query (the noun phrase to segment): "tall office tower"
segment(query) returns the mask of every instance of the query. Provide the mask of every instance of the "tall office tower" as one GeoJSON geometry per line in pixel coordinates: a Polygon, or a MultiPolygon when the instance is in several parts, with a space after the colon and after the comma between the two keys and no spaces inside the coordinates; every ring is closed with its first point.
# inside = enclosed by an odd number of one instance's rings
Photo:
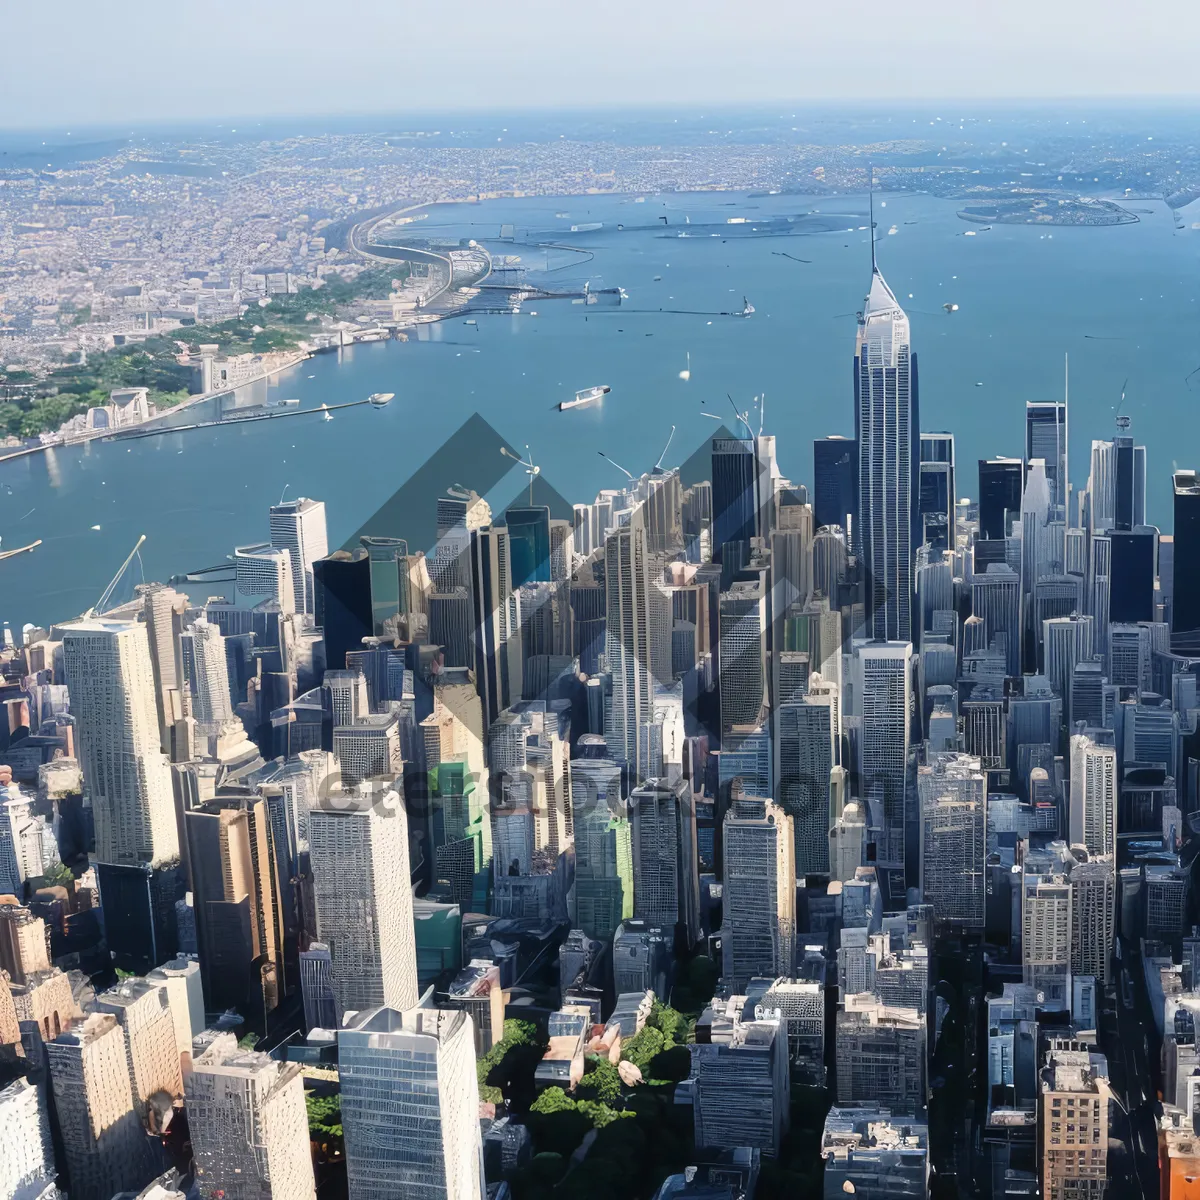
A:
{"type": "Polygon", "coordinates": [[[691,485],[683,495],[681,507],[681,525],[684,541],[686,561],[696,563],[706,560],[707,555],[711,553],[712,515],[713,496],[711,482],[705,481],[691,485]]]}
{"type": "Polygon", "coordinates": [[[360,548],[352,553],[340,550],[312,565],[315,623],[322,631],[326,648],[326,662],[329,669],[345,669],[347,652],[362,649],[362,639],[372,636],[374,627],[371,591],[371,564],[367,553],[360,548]]]}
{"type": "Polygon", "coordinates": [[[915,552],[921,536],[919,506],[919,417],[917,359],[911,350],[909,320],[873,263],[871,289],[859,319],[855,355],[855,405],[858,460],[858,525],[854,532],[854,545],[861,550],[868,627],[875,640],[906,640],[913,637],[913,599],[915,552]]]}
{"type": "Polygon", "coordinates": [[[1138,624],[1111,624],[1109,631],[1109,678],[1114,686],[1136,689],[1140,691],[1151,691],[1151,664],[1152,648],[1150,623],[1143,622],[1138,624]]]}
{"type": "Polygon", "coordinates": [[[380,713],[361,716],[351,723],[335,726],[333,735],[334,753],[343,786],[353,787],[366,780],[394,780],[402,771],[399,725],[395,713],[380,713]]]}
{"type": "Polygon", "coordinates": [[[1158,531],[1156,527],[1140,525],[1130,530],[1114,530],[1109,532],[1108,537],[1111,547],[1111,575],[1109,617],[1112,623],[1129,623],[1155,620],[1155,583],[1157,571],[1157,553],[1158,531]]]}
{"type": "Polygon", "coordinates": [[[1092,532],[1102,529],[1128,530],[1145,522],[1145,486],[1146,452],[1144,446],[1135,446],[1132,437],[1122,434],[1107,441],[1092,441],[1091,468],[1088,486],[1092,532]]]}
{"type": "Polygon", "coordinates": [[[510,537],[507,528],[490,526],[472,531],[470,539],[472,593],[475,606],[474,669],[487,720],[490,724],[521,695],[522,677],[521,618],[519,595],[514,587],[510,559],[510,537]]]}
{"type": "Polygon", "coordinates": [[[614,991],[618,997],[635,993],[642,997],[648,989],[660,997],[669,996],[673,971],[674,925],[659,926],[641,919],[635,918],[621,924],[613,938],[612,956],[614,991]]]}
{"type": "Polygon", "coordinates": [[[302,497],[271,506],[269,514],[270,545],[289,550],[296,612],[315,614],[313,564],[329,555],[325,507],[323,502],[302,497]]]}
{"type": "Polygon", "coordinates": [[[1091,660],[1094,654],[1094,619],[1089,616],[1072,616],[1047,619],[1043,623],[1043,638],[1045,667],[1044,674],[1055,694],[1065,699],[1069,696],[1074,668],[1078,663],[1091,660]]]}
{"type": "Polygon", "coordinates": [[[54,1188],[56,1168],[49,1124],[41,1089],[25,1078],[18,1078],[0,1090],[0,1196],[7,1200],[33,1200],[44,1195],[54,1197],[59,1194],[54,1188]]]}
{"type": "Polygon", "coordinates": [[[601,660],[604,650],[606,619],[606,590],[603,583],[597,581],[597,568],[600,564],[588,562],[579,567],[571,581],[570,600],[574,625],[574,647],[579,658],[580,672],[590,676],[599,673],[601,660]]]}
{"type": "Polygon", "coordinates": [[[759,520],[761,501],[758,489],[759,475],[753,439],[713,438],[712,445],[713,524],[712,526],[713,560],[723,561],[726,545],[737,545],[735,570],[748,559],[750,538],[762,535],[759,520]]]}
{"type": "Polygon", "coordinates": [[[794,851],[796,877],[829,873],[829,832],[835,822],[834,795],[842,786],[838,724],[839,689],[818,675],[809,677],[808,692],[792,701],[781,703],[775,714],[776,730],[773,746],[778,761],[775,770],[776,792],[782,809],[791,819],[795,842],[794,851]]]}
{"type": "Polygon", "coordinates": [[[442,647],[446,667],[474,667],[474,618],[471,594],[467,587],[459,587],[447,592],[435,592],[428,597],[430,643],[442,647]]]}
{"type": "Polygon", "coordinates": [[[1038,1076],[1038,1116],[1042,1195],[1048,1200],[1075,1200],[1080,1197],[1102,1197],[1108,1190],[1109,1178],[1107,1165],[1110,1095],[1106,1057],[1084,1043],[1053,1037],[1038,1076]]]}
{"type": "MultiPolygon", "coordinates": [[[[867,802],[869,825],[878,830],[877,862],[902,868],[905,860],[906,777],[910,746],[910,713],[912,709],[912,645],[906,641],[864,643],[856,648],[854,659],[854,703],[861,722],[859,753],[860,794],[867,802]]],[[[896,903],[900,897],[890,896],[890,903],[896,903]]]]}
{"type": "Polygon", "coordinates": [[[949,635],[952,645],[956,640],[955,633],[956,623],[947,622],[949,628],[944,631],[935,632],[935,623],[939,622],[938,613],[951,613],[954,608],[954,579],[952,558],[948,553],[923,547],[918,556],[918,564],[916,572],[916,587],[922,645],[935,644],[949,635]]]}
{"type": "Polygon", "coordinates": [[[341,795],[327,807],[310,813],[309,828],[318,939],[330,947],[333,987],[339,1014],[372,1008],[382,1003],[407,1008],[417,1002],[417,978],[406,810],[402,799],[394,790],[365,790],[341,795]]]}
{"type": "Polygon", "coordinates": [[[45,1044],[72,1200],[110,1200],[116,1192],[127,1191],[138,1192],[156,1173],[144,1129],[135,1108],[126,1055],[124,1032],[115,1017],[106,1013],[94,1013],[45,1044]]]}
{"type": "Polygon", "coordinates": [[[695,820],[688,783],[681,777],[672,782],[665,778],[648,780],[632,792],[629,800],[634,893],[633,908],[635,917],[671,931],[681,922],[693,937],[698,928],[699,892],[695,820]]]}
{"type": "Polygon", "coordinates": [[[605,655],[612,682],[611,727],[605,730],[609,750],[613,758],[629,767],[634,778],[640,778],[644,773],[638,758],[638,728],[652,718],[654,684],[650,643],[651,568],[646,545],[645,531],[639,521],[629,526],[612,530],[605,540],[605,573],[607,624],[605,639],[605,655]]]}
{"type": "Polygon", "coordinates": [[[278,866],[271,851],[270,816],[265,799],[246,789],[227,788],[220,791],[214,799],[185,813],[191,867],[197,938],[206,999],[214,1010],[236,1007],[248,1014],[274,1010],[283,994],[283,935],[278,866]]]}
{"type": "Polygon", "coordinates": [[[1024,482],[1024,463],[1022,459],[999,457],[992,460],[978,460],[979,513],[979,539],[989,541],[1000,541],[1010,536],[1013,522],[1019,520],[1024,482]]]}
{"type": "Polygon", "coordinates": [[[181,635],[182,654],[187,674],[187,683],[193,699],[193,715],[199,725],[215,728],[232,721],[234,717],[225,641],[216,625],[201,617],[181,635]]]}
{"type": "Polygon", "coordinates": [[[777,625],[781,623],[788,607],[802,604],[809,599],[812,589],[812,555],[813,537],[811,507],[807,505],[780,506],[781,526],[771,533],[770,543],[772,591],[771,604],[777,625]],[[784,526],[783,521],[791,522],[784,526]]]}
{"type": "Polygon", "coordinates": [[[771,1157],[778,1155],[790,1120],[788,1045],[785,1025],[778,1019],[743,1020],[743,1010],[747,997],[737,996],[726,1002],[714,1001],[710,1042],[690,1045],[691,1069],[690,1079],[681,1085],[691,1097],[695,1146],[713,1151],[734,1151],[743,1146],[771,1157]]]}
{"type": "Polygon", "coordinates": [[[508,533],[512,587],[517,588],[529,583],[550,582],[551,575],[550,510],[544,506],[510,507],[505,514],[505,523],[508,533]]]}
{"type": "Polygon", "coordinates": [[[855,878],[858,867],[862,865],[866,838],[866,829],[862,806],[859,802],[851,800],[846,803],[830,831],[830,878],[844,882],[855,878]]]}
{"type": "Polygon", "coordinates": [[[866,1103],[845,1108],[832,1107],[826,1117],[820,1151],[824,1164],[825,1196],[835,1198],[843,1194],[855,1195],[861,1200],[919,1200],[928,1194],[929,1164],[928,1122],[922,1118],[894,1117],[890,1110],[866,1103]]]}
{"type": "Polygon", "coordinates": [[[972,613],[984,620],[985,638],[989,646],[1000,647],[1002,638],[1005,651],[1006,675],[1017,678],[1021,672],[1021,579],[1017,572],[1006,564],[991,563],[983,574],[976,574],[972,582],[972,613]]]}
{"type": "Polygon", "coordinates": [[[770,796],[774,793],[771,731],[768,722],[759,725],[735,726],[726,734],[723,747],[717,757],[718,783],[722,797],[738,791],[747,795],[770,796]]]}
{"type": "Polygon", "coordinates": [[[281,612],[295,612],[296,593],[292,577],[291,550],[265,542],[235,547],[234,555],[236,590],[239,596],[255,598],[269,598],[279,602],[281,612]]]}
{"type": "Polygon", "coordinates": [[[373,634],[380,637],[395,637],[397,633],[397,620],[411,610],[408,544],[403,538],[361,536],[360,540],[369,564],[373,634]]]}
{"type": "Polygon", "coordinates": [[[336,1029],[338,1024],[337,1007],[332,985],[332,961],[329,947],[322,942],[311,942],[307,950],[299,953],[299,970],[306,1031],[315,1028],[336,1029]]]}
{"type": "Polygon", "coordinates": [[[576,759],[572,765],[570,784],[576,854],[576,924],[589,936],[603,941],[611,938],[620,922],[633,915],[634,897],[631,834],[625,803],[621,797],[621,770],[611,759],[576,759]]]}
{"type": "Polygon", "coordinates": [[[838,1104],[876,1103],[895,1111],[914,1115],[923,1111],[927,1102],[926,1017],[915,1009],[886,1006],[869,991],[846,997],[836,1019],[836,1100],[838,1104]]]}
{"type": "Polygon", "coordinates": [[[946,432],[920,434],[919,503],[922,543],[938,549],[953,550],[955,546],[955,506],[954,441],[953,434],[946,432]]]}
{"type": "Polygon", "coordinates": [[[1067,406],[1065,402],[1043,402],[1033,401],[1026,404],[1026,438],[1025,457],[1027,464],[1036,458],[1044,460],[1052,505],[1066,510],[1068,478],[1067,471],[1068,448],[1067,441],[1067,406]]]}
{"type": "Polygon", "coordinates": [[[1070,883],[1057,869],[1057,863],[1030,856],[1025,861],[1021,882],[1021,944],[1023,981],[1044,995],[1044,1005],[1048,1011],[1068,1011],[1071,1005],[1071,981],[1072,891],[1070,883]]]}
{"type": "Polygon", "coordinates": [[[727,731],[736,725],[755,725],[763,720],[768,704],[768,670],[767,665],[768,611],[767,598],[759,581],[736,581],[720,598],[720,659],[719,680],[722,731],[727,731]]]}
{"type": "Polygon", "coordinates": [[[63,627],[63,650],[72,711],[78,727],[79,755],[94,814],[97,861],[107,864],[158,866],[178,859],[179,848],[169,763],[159,749],[159,731],[149,644],[145,625],[97,619],[72,623],[63,627]]]}
{"type": "Polygon", "coordinates": [[[813,509],[814,525],[817,530],[830,525],[848,529],[857,513],[856,491],[858,470],[857,446],[854,440],[837,434],[814,441],[814,476],[813,509]]]}
{"type": "Polygon", "coordinates": [[[216,1033],[197,1057],[187,1084],[186,1107],[198,1188],[204,1200],[314,1200],[315,1187],[301,1064],[280,1062],[261,1052],[239,1049],[234,1033],[216,1033]]]}
{"type": "Polygon", "coordinates": [[[841,526],[824,526],[813,535],[813,591],[829,599],[832,605],[839,604],[842,585],[846,582],[849,568],[846,536],[841,526]]]}
{"type": "Polygon", "coordinates": [[[794,837],[789,816],[770,800],[753,797],[733,801],[723,825],[724,879],[723,889],[722,976],[733,987],[744,987],[752,977],[790,975],[794,954],[796,873],[794,859],[794,837]]]}
{"type": "Polygon", "coordinates": [[[933,906],[935,919],[941,928],[969,932],[983,931],[985,921],[987,784],[979,759],[960,754],[932,755],[929,763],[918,768],[918,790],[921,818],[921,889],[924,902],[933,906]]]}
{"type": "Polygon", "coordinates": [[[1072,892],[1071,972],[1076,976],[1092,976],[1102,987],[1110,982],[1115,930],[1116,902],[1116,878],[1113,860],[1105,856],[1073,865],[1069,875],[1072,892]]]}
{"type": "Polygon", "coordinates": [[[1114,746],[1099,744],[1088,735],[1076,734],[1070,738],[1070,776],[1069,839],[1071,843],[1085,845],[1091,856],[1116,855],[1117,771],[1117,755],[1114,746]]]}
{"type": "Polygon", "coordinates": [[[173,1015],[166,989],[137,977],[124,981],[97,996],[91,1007],[92,1012],[110,1014],[123,1028],[127,1076],[131,1087],[134,1107],[140,1121],[147,1124],[150,1112],[183,1097],[182,1070],[173,1015]]]}
{"type": "Polygon", "coordinates": [[[1200,652],[1200,477],[1195,470],[1180,470],[1173,475],[1173,516],[1174,524],[1173,575],[1171,587],[1171,646],[1176,653],[1193,654],[1200,652]]]}
{"type": "Polygon", "coordinates": [[[486,1190],[483,1174],[473,1023],[465,1012],[412,1007],[406,1010],[385,1007],[362,1013],[338,1033],[338,1053],[349,1200],[392,1200],[399,1195],[409,1200],[484,1200],[486,1190]]]}
{"type": "Polygon", "coordinates": [[[191,1069],[193,1039],[205,1028],[205,1007],[200,967],[196,959],[181,956],[163,964],[146,975],[146,981],[165,993],[173,1024],[176,1049],[183,1076],[191,1069]]]}
{"type": "Polygon", "coordinates": [[[119,967],[146,971],[175,952],[174,904],[179,890],[179,843],[169,762],[162,752],[150,649],[145,625],[91,618],[63,626],[63,650],[72,711],[78,730],[78,755],[90,797],[95,827],[95,862],[107,923],[108,945],[119,967]]]}
{"type": "Polygon", "coordinates": [[[169,753],[171,748],[170,726],[183,713],[179,698],[183,685],[180,640],[188,602],[188,597],[162,584],[145,585],[142,594],[142,613],[146,624],[159,716],[161,745],[164,753],[169,753]]]}
{"type": "MultiPolygon", "coordinates": [[[[1072,674],[1070,695],[1066,710],[1069,714],[1068,727],[1073,728],[1081,721],[1092,728],[1108,727],[1111,719],[1111,709],[1109,698],[1113,691],[1104,674],[1103,661],[1097,656],[1090,660],[1077,663],[1072,674]]],[[[1057,738],[1046,738],[1048,742],[1056,742],[1057,738]]]]}

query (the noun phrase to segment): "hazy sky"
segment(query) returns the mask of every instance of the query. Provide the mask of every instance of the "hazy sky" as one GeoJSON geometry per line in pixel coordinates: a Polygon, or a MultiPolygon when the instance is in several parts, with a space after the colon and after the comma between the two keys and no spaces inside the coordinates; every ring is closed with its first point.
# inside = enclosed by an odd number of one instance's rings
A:
{"type": "Polygon", "coordinates": [[[278,115],[532,107],[611,107],[618,104],[717,103],[804,99],[1180,96],[1199,92],[1195,50],[1200,43],[1200,4],[1187,0],[1140,4],[1122,0],[857,0],[475,0],[205,0],[200,5],[151,0],[59,0],[55,3],[3,0],[0,127],[23,127],[278,115]]]}

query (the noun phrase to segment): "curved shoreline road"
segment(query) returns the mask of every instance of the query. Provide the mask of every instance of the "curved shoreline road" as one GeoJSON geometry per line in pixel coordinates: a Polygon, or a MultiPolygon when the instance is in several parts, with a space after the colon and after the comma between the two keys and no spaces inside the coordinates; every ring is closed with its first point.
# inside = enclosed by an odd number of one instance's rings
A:
{"type": "MultiPolygon", "coordinates": [[[[400,215],[430,207],[426,204],[412,205],[370,218],[352,227],[349,232],[348,243],[351,251],[366,259],[382,262],[412,260],[443,264],[446,270],[446,279],[444,284],[422,302],[422,309],[426,309],[456,286],[454,262],[449,256],[416,247],[371,245],[369,235],[377,225],[400,215]]],[[[477,243],[475,247],[484,256],[486,267],[483,273],[468,286],[479,286],[492,272],[492,259],[485,247],[477,243]]]]}

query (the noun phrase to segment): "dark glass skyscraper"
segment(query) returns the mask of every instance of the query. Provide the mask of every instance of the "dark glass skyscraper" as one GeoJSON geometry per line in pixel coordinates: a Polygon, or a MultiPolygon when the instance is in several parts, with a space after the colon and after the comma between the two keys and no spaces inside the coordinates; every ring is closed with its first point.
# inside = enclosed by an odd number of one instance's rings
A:
{"type": "Polygon", "coordinates": [[[1157,530],[1147,525],[1133,530],[1115,530],[1110,532],[1111,550],[1111,584],[1109,618],[1113,624],[1155,620],[1154,585],[1156,573],[1156,554],[1157,530]]]}
{"type": "Polygon", "coordinates": [[[347,651],[360,649],[364,637],[372,636],[374,629],[371,584],[371,563],[366,552],[360,549],[351,553],[339,551],[314,563],[315,620],[324,632],[327,669],[345,669],[345,655],[347,651]]]}
{"type": "Polygon", "coordinates": [[[847,529],[847,516],[856,513],[857,447],[855,440],[836,435],[814,440],[814,467],[813,516],[815,529],[832,524],[847,529]]]}
{"type": "Polygon", "coordinates": [[[714,438],[712,442],[712,483],[713,505],[712,542],[714,561],[724,561],[724,547],[733,543],[740,546],[738,568],[747,560],[750,539],[758,533],[758,506],[756,493],[758,473],[754,441],[750,439],[714,438]]]}
{"type": "Polygon", "coordinates": [[[1035,402],[1026,404],[1026,463],[1038,457],[1045,461],[1047,480],[1050,486],[1051,502],[1059,507],[1066,504],[1065,486],[1067,478],[1067,405],[1063,402],[1035,402]]]}
{"type": "Polygon", "coordinates": [[[954,437],[950,432],[921,433],[920,442],[920,458],[919,511],[922,528],[922,541],[936,548],[944,549],[953,544],[955,511],[954,437]]]}
{"type": "Polygon", "coordinates": [[[1193,654],[1200,650],[1200,478],[1195,471],[1176,471],[1174,475],[1174,565],[1172,599],[1172,648],[1178,652],[1193,654]]]}
{"type": "Polygon", "coordinates": [[[873,638],[906,641],[913,637],[915,551],[921,535],[919,507],[919,426],[917,360],[911,350],[909,320],[878,270],[873,270],[870,292],[857,326],[855,361],[855,407],[858,460],[859,517],[853,543],[860,549],[865,581],[867,617],[873,638]]]}
{"type": "Polygon", "coordinates": [[[528,583],[547,582],[551,579],[550,509],[544,506],[510,507],[505,515],[509,538],[511,577],[511,584],[514,589],[528,583]]]}
{"type": "Polygon", "coordinates": [[[1024,461],[1016,458],[998,458],[993,460],[979,460],[979,537],[985,540],[1001,540],[1010,535],[1009,522],[1020,514],[1024,479],[1024,461]]]}

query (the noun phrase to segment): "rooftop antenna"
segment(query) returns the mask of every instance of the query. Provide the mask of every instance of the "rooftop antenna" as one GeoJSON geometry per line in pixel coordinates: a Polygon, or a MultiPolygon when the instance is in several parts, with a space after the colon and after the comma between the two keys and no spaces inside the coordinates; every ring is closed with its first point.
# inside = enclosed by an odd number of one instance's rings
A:
{"type": "Polygon", "coordinates": [[[1125,400],[1128,377],[1122,385],[1121,396],[1117,409],[1115,420],[1118,429],[1122,434],[1129,429],[1131,425],[1131,417],[1120,412],[1125,400]]]}
{"type": "Polygon", "coordinates": [[[529,477],[530,505],[533,506],[533,488],[534,478],[540,474],[540,468],[534,465],[527,443],[525,447],[528,456],[528,461],[524,460],[504,446],[499,447],[501,454],[511,459],[525,468],[525,472],[529,477]]]}
{"type": "Polygon", "coordinates": [[[629,471],[622,467],[602,451],[598,451],[599,455],[604,458],[624,474],[625,474],[630,481],[633,481],[634,477],[629,471]]]}
{"type": "Polygon", "coordinates": [[[747,433],[753,436],[753,433],[748,422],[748,410],[744,413],[737,409],[736,404],[733,400],[731,395],[727,392],[727,397],[734,410],[736,418],[745,426],[747,433]]]}
{"type": "Polygon", "coordinates": [[[668,450],[676,430],[676,426],[672,425],[669,437],[663,451],[655,465],[654,469],[657,470],[661,468],[662,461],[668,450]]]}
{"type": "Polygon", "coordinates": [[[759,435],[761,436],[763,432],[765,417],[765,392],[760,397],[760,410],[759,435]]]}
{"type": "Polygon", "coordinates": [[[877,273],[875,235],[875,227],[873,205],[873,185],[874,181],[873,164],[868,163],[869,185],[869,229],[871,253],[871,263],[872,277],[877,273]]]}
{"type": "Polygon", "coordinates": [[[84,620],[90,619],[102,614],[122,576],[146,539],[146,535],[142,534],[139,538],[131,551],[108,585],[95,605],[80,616],[84,620]]]}

